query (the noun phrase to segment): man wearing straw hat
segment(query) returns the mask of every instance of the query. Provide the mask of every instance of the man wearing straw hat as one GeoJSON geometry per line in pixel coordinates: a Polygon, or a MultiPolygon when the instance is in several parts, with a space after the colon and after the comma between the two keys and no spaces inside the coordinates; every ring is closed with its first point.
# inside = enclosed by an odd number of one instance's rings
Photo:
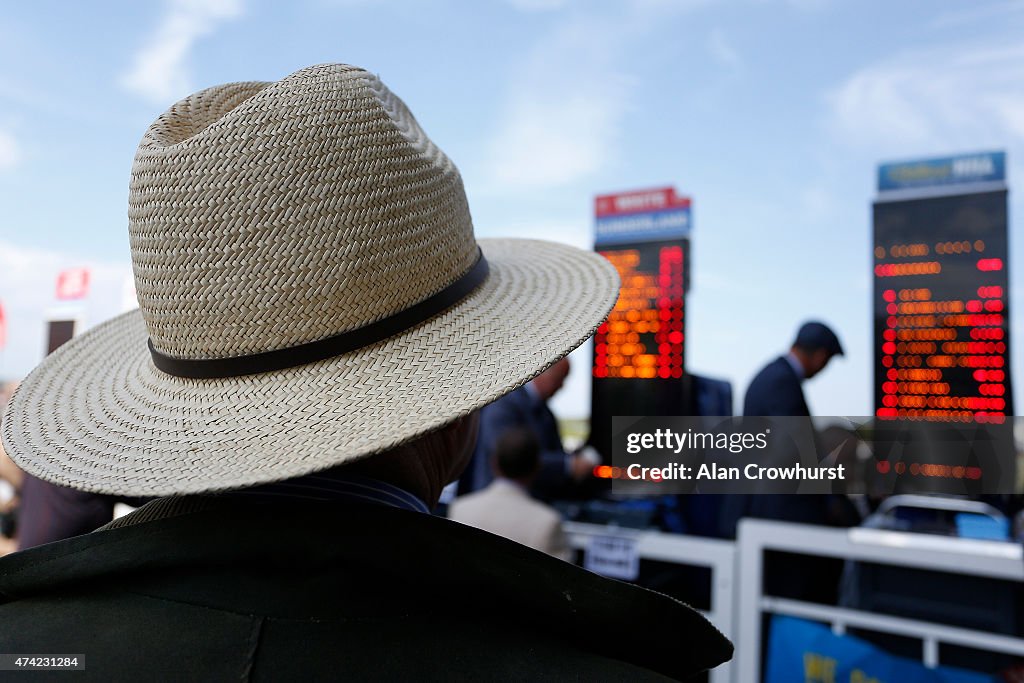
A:
{"type": "Polygon", "coordinates": [[[33,371],[12,399],[4,426],[3,445],[22,468],[43,479],[90,492],[163,497],[98,531],[0,559],[0,654],[76,654],[93,680],[406,680],[641,679],[682,678],[728,659],[732,646],[696,612],[670,598],[599,577],[500,538],[425,514],[471,455],[479,408],[521,385],[588,338],[611,307],[618,289],[614,270],[599,257],[569,247],[527,240],[475,240],[459,171],[426,136],[402,102],[374,76],[353,66],[325,65],[303,69],[276,83],[235,83],[201,91],[172,106],[147,131],[135,157],[129,195],[130,242],[140,310],[116,318],[67,343],[33,371]]]}

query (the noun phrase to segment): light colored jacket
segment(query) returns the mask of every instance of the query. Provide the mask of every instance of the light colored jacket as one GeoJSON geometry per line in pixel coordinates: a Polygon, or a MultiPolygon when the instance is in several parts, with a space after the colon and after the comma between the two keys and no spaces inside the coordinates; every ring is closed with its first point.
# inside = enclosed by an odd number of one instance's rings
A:
{"type": "Polygon", "coordinates": [[[499,535],[566,561],[571,560],[571,552],[561,525],[561,517],[554,509],[530,497],[529,493],[516,483],[503,479],[497,479],[484,489],[455,499],[450,506],[448,515],[450,519],[499,535]]]}

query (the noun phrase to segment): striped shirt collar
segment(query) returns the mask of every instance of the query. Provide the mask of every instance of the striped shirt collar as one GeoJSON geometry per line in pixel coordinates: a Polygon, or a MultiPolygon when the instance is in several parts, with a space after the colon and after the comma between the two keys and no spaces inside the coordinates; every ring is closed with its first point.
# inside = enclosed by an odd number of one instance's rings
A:
{"type": "Polygon", "coordinates": [[[259,499],[269,502],[278,502],[288,499],[346,502],[356,504],[384,505],[422,513],[431,513],[426,503],[411,493],[395,485],[373,478],[352,474],[340,474],[329,470],[287,480],[224,493],[223,496],[242,496],[249,500],[259,499]]]}

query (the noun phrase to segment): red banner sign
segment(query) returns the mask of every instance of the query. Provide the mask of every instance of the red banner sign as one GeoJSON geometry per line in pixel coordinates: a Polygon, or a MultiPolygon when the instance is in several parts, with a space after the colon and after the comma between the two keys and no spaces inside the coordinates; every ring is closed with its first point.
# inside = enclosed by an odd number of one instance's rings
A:
{"type": "Polygon", "coordinates": [[[87,296],[90,277],[89,269],[85,268],[66,269],[60,273],[57,278],[56,297],[59,300],[70,300],[81,299],[87,296]]]}
{"type": "Polygon", "coordinates": [[[692,204],[690,197],[679,197],[673,187],[660,188],[596,196],[595,201],[595,214],[597,218],[638,213],[654,212],[664,210],[687,208],[692,204]]]}

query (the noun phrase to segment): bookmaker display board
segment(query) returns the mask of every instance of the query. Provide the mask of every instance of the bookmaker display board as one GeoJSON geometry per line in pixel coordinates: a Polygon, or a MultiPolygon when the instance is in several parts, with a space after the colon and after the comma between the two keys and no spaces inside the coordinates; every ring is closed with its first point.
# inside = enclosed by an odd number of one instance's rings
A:
{"type": "Polygon", "coordinates": [[[874,410],[877,421],[873,429],[878,488],[884,491],[968,495],[1016,493],[1017,487],[1010,358],[1007,221],[1007,192],[1004,152],[991,152],[880,165],[878,195],[873,207],[874,410]]]}
{"type": "Polygon", "coordinates": [[[671,187],[598,196],[595,201],[595,250],[615,265],[622,281],[620,297],[614,309],[595,334],[592,369],[591,443],[610,463],[611,418],[616,415],[679,415],[688,413],[689,384],[685,368],[685,297],[689,279],[690,198],[678,196],[671,187]]]}
{"type": "Polygon", "coordinates": [[[1007,233],[1007,195],[1004,154],[998,152],[882,165],[879,169],[879,194],[874,206],[873,274],[875,415],[883,420],[904,418],[965,423],[1001,423],[1014,413],[1010,380],[1007,233]]]}

